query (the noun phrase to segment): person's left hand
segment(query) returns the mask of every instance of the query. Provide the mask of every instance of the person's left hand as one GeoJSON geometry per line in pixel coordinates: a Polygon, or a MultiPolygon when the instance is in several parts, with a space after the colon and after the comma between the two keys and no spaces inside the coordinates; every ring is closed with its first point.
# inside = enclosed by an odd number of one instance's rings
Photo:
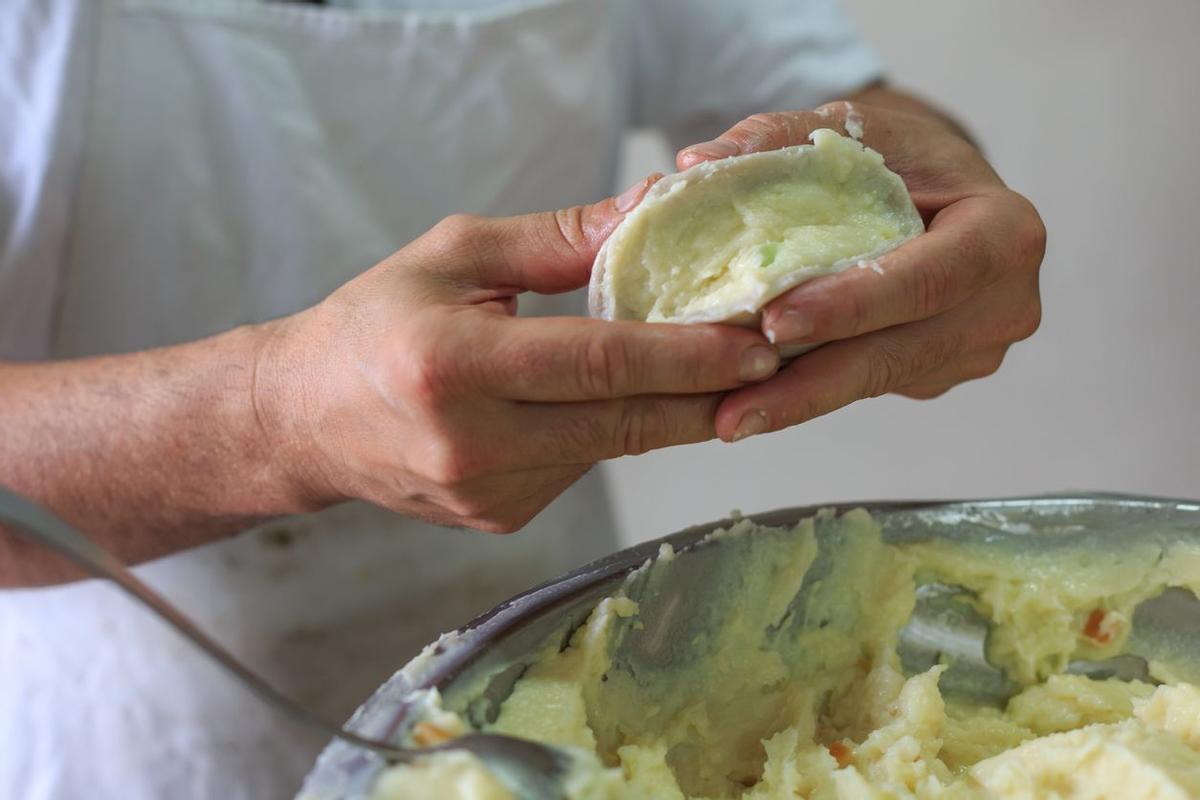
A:
{"type": "Polygon", "coordinates": [[[763,312],[763,330],[775,343],[828,343],[794,360],[769,381],[734,391],[722,401],[716,416],[716,431],[726,442],[798,424],[864,398],[894,392],[920,399],[936,397],[959,383],[995,373],[1010,345],[1033,334],[1040,321],[1038,274],[1045,247],[1045,229],[1037,212],[1025,198],[1007,188],[975,147],[938,120],[865,104],[837,102],[810,112],[781,112],[751,116],[714,140],[683,149],[676,159],[680,170],[706,160],[806,143],[812,130],[829,127],[844,132],[848,112],[863,123],[863,143],[883,154],[888,166],[903,177],[928,231],[877,260],[879,270],[855,268],[807,282],[771,302],[763,312]]]}

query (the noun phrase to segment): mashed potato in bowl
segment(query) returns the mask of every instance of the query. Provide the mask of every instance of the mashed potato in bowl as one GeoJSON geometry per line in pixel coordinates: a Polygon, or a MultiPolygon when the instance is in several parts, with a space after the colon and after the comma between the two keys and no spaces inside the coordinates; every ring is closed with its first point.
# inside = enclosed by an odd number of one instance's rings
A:
{"type": "MultiPolygon", "coordinates": [[[[1183,798],[1200,796],[1200,692],[1165,663],[1152,662],[1147,681],[1098,680],[1064,672],[1073,659],[1102,659],[1124,650],[1136,605],[1173,585],[1195,590],[1200,583],[1200,550],[1192,543],[1134,540],[1102,553],[1072,545],[1024,550],[1019,543],[1001,548],[968,539],[885,543],[873,518],[859,510],[837,517],[827,514],[784,528],[743,521],[715,533],[684,554],[665,547],[599,604],[566,643],[552,641],[520,677],[485,730],[547,741],[577,757],[568,788],[573,798],[1183,798]],[[961,586],[974,610],[990,622],[987,657],[1013,680],[1015,693],[1000,705],[941,690],[949,662],[906,675],[897,648],[923,585],[961,586]]],[[[512,795],[468,754],[448,753],[386,770],[374,784],[374,800],[406,798],[508,798],[512,795]]],[[[409,730],[413,743],[431,743],[472,728],[464,715],[440,708],[436,692],[430,692],[419,722],[409,730]]]]}

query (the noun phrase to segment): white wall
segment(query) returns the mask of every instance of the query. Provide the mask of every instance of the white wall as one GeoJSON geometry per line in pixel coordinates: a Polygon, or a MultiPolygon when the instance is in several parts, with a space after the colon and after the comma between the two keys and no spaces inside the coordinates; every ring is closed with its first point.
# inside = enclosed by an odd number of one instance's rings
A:
{"type": "MultiPolygon", "coordinates": [[[[927,403],[892,397],[862,402],[801,427],[732,445],[709,443],[624,459],[608,466],[623,537],[630,543],[724,515],[735,506],[747,511],[844,499],[976,496],[1087,488],[1200,497],[1200,356],[1200,144],[1200,3],[1193,1],[1062,0],[1053,2],[845,0],[868,37],[883,53],[896,83],[915,89],[950,109],[976,133],[1003,178],[1037,204],[1049,228],[1049,249],[1043,268],[1044,323],[1034,338],[1012,349],[1000,373],[927,403]]],[[[625,167],[628,180],[670,163],[661,142],[636,136],[625,167]]]]}

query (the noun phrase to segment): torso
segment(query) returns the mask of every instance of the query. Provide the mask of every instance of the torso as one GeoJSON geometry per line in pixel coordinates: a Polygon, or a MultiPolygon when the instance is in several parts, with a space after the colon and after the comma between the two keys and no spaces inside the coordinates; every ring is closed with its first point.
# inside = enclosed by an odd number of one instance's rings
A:
{"type": "MultiPolygon", "coordinates": [[[[58,169],[74,160],[76,178],[56,184],[58,213],[34,243],[61,275],[42,340],[23,329],[25,353],[72,357],[172,344],[304,308],[454,211],[504,215],[594,200],[609,193],[624,116],[624,77],[613,73],[616,10],[594,0],[462,3],[462,11],[365,11],[207,0],[108,0],[78,13],[65,109],[85,105],[72,130],[54,130],[58,169]]],[[[612,550],[614,540],[600,476],[583,479],[516,537],[435,529],[358,503],[278,523],[149,565],[141,573],[259,671],[330,718],[341,719],[426,642],[523,588],[612,550]]],[[[32,797],[278,797],[291,793],[322,742],[266,710],[158,622],[106,584],[87,583],[0,595],[0,751],[29,753],[26,763],[3,762],[0,791],[32,797]]],[[[540,300],[543,312],[577,310],[578,298],[540,300]]]]}

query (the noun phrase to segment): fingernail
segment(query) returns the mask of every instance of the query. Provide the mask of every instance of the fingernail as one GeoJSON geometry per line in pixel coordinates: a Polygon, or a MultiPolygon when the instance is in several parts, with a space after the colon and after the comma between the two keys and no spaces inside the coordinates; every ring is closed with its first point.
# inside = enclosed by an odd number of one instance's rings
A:
{"type": "Polygon", "coordinates": [[[779,364],[779,356],[775,348],[763,345],[754,345],[742,353],[739,368],[739,378],[743,381],[759,381],[771,376],[777,371],[779,364]]]}
{"type": "Polygon", "coordinates": [[[716,159],[720,159],[737,155],[740,151],[738,146],[730,141],[722,139],[717,139],[688,147],[686,152],[697,154],[707,158],[716,159]]]}
{"type": "Polygon", "coordinates": [[[768,321],[767,337],[770,341],[777,344],[800,341],[808,337],[813,333],[814,325],[811,317],[798,310],[790,309],[768,321]]]}
{"type": "Polygon", "coordinates": [[[636,206],[657,176],[657,174],[643,179],[633,185],[617,196],[614,203],[616,210],[621,213],[626,213],[631,210],[636,206]]]}
{"type": "Polygon", "coordinates": [[[755,409],[747,412],[743,415],[736,428],[730,442],[736,442],[748,437],[766,432],[769,428],[769,421],[765,411],[755,409]]]}

